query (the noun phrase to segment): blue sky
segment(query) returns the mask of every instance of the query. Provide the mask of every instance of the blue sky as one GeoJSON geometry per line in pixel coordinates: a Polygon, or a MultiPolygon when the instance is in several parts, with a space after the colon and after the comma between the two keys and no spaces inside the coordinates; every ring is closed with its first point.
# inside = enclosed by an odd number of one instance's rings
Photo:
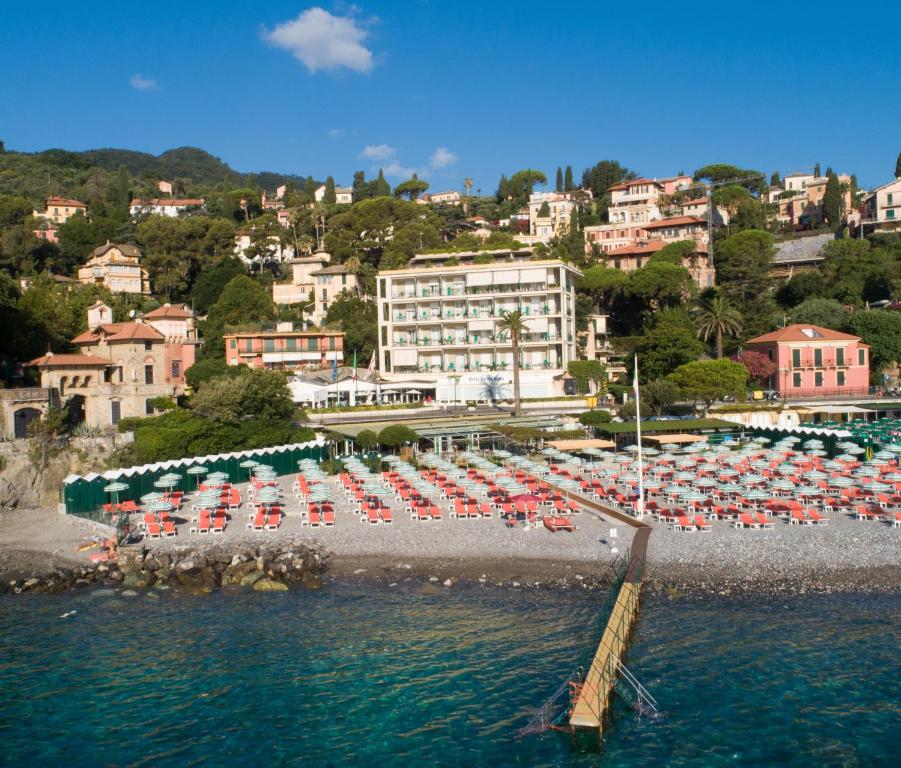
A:
{"type": "Polygon", "coordinates": [[[485,193],[495,189],[500,174],[535,166],[552,177],[557,165],[571,164],[576,174],[600,159],[615,159],[645,175],[661,177],[716,161],[784,173],[822,165],[858,175],[861,185],[874,186],[890,179],[901,144],[901,82],[895,16],[887,3],[870,3],[866,20],[857,19],[855,6],[819,3],[681,3],[531,2],[363,1],[359,5],[291,2],[156,2],[150,3],[42,3],[38,13],[25,3],[5,4],[0,32],[1,138],[9,149],[121,147],[153,152],[186,145],[203,147],[241,171],[274,170],[350,182],[353,170],[385,167],[393,184],[415,169],[431,181],[432,189],[459,188],[466,175],[485,193]],[[884,5],[886,24],[876,23],[884,5]]]}

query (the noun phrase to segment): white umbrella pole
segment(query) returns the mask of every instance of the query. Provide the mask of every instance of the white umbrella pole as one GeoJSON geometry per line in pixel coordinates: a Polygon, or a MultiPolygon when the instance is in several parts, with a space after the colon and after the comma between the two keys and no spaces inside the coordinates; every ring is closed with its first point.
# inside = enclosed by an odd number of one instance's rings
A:
{"type": "Polygon", "coordinates": [[[637,509],[639,516],[644,516],[644,495],[643,472],[643,460],[641,430],[640,402],[639,387],[637,354],[635,354],[634,361],[634,371],[633,384],[636,406],[636,434],[638,453],[638,504],[637,509]]]}

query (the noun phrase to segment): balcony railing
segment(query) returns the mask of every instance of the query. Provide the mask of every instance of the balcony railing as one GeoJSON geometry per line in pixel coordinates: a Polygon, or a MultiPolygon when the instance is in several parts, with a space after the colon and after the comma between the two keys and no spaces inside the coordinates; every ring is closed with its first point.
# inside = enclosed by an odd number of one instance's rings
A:
{"type": "Polygon", "coordinates": [[[545,292],[549,290],[559,290],[560,285],[543,283],[528,283],[524,284],[508,285],[469,286],[464,289],[420,289],[415,291],[407,290],[402,291],[392,290],[391,299],[397,301],[407,301],[423,299],[439,299],[469,296],[474,296],[498,293],[526,293],[545,292]]]}

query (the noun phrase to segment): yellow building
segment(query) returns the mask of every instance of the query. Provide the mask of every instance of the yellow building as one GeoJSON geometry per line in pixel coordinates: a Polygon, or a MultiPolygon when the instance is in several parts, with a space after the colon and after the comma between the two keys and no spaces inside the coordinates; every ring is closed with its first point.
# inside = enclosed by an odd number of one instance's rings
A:
{"type": "Polygon", "coordinates": [[[84,284],[98,284],[106,286],[114,293],[150,294],[148,273],[140,266],[141,250],[134,244],[113,244],[108,242],[92,251],[85,265],[78,270],[78,281],[84,284]]]}
{"type": "Polygon", "coordinates": [[[60,224],[64,223],[73,216],[79,213],[85,214],[87,210],[87,204],[77,200],[58,197],[48,197],[45,202],[45,208],[43,211],[37,210],[32,211],[35,218],[46,219],[56,224],[60,224]]]}

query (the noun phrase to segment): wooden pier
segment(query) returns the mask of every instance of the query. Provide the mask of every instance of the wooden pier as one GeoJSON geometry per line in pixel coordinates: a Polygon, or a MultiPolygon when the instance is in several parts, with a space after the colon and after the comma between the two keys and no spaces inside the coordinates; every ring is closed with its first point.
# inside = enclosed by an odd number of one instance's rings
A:
{"type": "Polygon", "coordinates": [[[578,494],[570,494],[579,503],[627,525],[635,529],[630,550],[629,564],[595,655],[576,697],[569,716],[570,729],[596,729],[602,734],[605,714],[608,710],[613,689],[631,629],[638,615],[640,592],[648,541],[652,529],[644,522],[578,494]]]}

